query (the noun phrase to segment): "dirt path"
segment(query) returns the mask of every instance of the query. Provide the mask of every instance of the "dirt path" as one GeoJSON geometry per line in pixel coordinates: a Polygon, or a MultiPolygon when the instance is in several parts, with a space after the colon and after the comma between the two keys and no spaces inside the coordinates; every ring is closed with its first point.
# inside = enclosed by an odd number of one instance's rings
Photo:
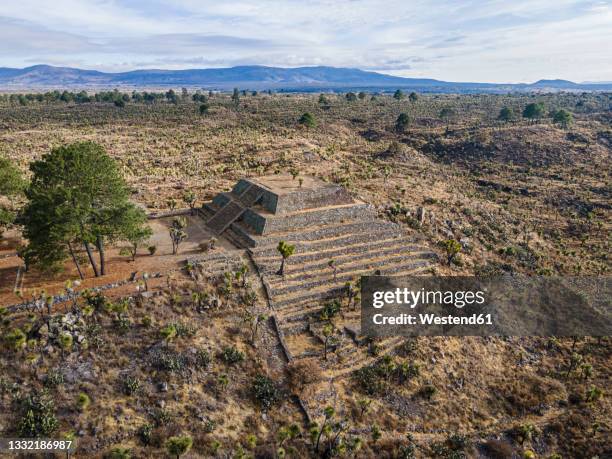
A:
{"type": "MultiPolygon", "coordinates": [[[[180,245],[178,254],[172,254],[172,246],[169,234],[169,227],[172,221],[172,217],[153,219],[148,223],[154,233],[144,246],[140,248],[134,261],[128,256],[121,254],[121,249],[128,246],[123,242],[107,250],[107,274],[96,278],[87,261],[80,263],[86,278],[81,282],[82,288],[91,288],[127,280],[133,272],[163,273],[180,268],[181,263],[189,256],[202,253],[199,244],[209,240],[214,236],[206,228],[200,217],[186,215],[188,238],[180,245]],[[154,256],[148,253],[147,246],[155,246],[156,250],[154,256]]],[[[41,272],[32,268],[20,278],[22,298],[14,292],[18,269],[24,263],[15,255],[14,248],[14,239],[4,241],[3,247],[7,250],[0,251],[0,307],[15,304],[31,299],[31,295],[44,290],[47,294],[56,295],[64,289],[66,281],[80,279],[74,264],[70,259],[65,262],[63,271],[56,274],[41,272]]],[[[216,250],[236,250],[231,244],[223,239],[220,239],[216,250]]],[[[83,252],[78,256],[84,256],[83,252]]]]}

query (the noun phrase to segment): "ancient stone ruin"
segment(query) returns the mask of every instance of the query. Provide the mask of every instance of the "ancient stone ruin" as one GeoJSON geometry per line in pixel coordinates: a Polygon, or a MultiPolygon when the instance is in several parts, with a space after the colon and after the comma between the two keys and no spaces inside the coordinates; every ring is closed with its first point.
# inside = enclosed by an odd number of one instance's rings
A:
{"type": "MultiPolygon", "coordinates": [[[[380,219],[373,207],[352,197],[344,188],[313,177],[291,177],[284,174],[239,180],[231,191],[221,193],[203,207],[202,214],[210,230],[225,237],[238,247],[247,249],[260,274],[283,336],[294,359],[323,354],[320,313],[326,302],[336,298],[341,299],[343,306],[338,319],[331,353],[327,362],[333,362],[334,371],[348,371],[367,355],[359,336],[359,306],[347,307],[347,282],[356,282],[361,275],[379,273],[385,275],[410,275],[428,270],[435,255],[426,247],[407,237],[399,225],[380,219]],[[281,259],[276,247],[281,240],[295,246],[295,252],[287,261],[284,277],[277,274],[281,259]]],[[[400,339],[391,338],[381,345],[391,346],[400,339]]]]}

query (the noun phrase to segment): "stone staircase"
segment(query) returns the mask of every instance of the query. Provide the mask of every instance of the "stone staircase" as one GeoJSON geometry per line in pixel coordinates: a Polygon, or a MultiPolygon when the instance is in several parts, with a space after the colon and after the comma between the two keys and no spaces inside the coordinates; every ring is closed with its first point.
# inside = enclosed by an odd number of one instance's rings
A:
{"type": "Polygon", "coordinates": [[[231,192],[222,194],[226,199],[224,205],[217,210],[211,218],[207,220],[207,225],[215,234],[219,235],[225,231],[229,226],[241,217],[245,210],[254,205],[262,195],[262,191],[257,187],[250,185],[241,194],[237,195],[231,192]]]}
{"type": "Polygon", "coordinates": [[[215,214],[211,219],[207,221],[207,225],[215,234],[219,235],[236,220],[241,216],[245,209],[242,205],[237,202],[232,200],[230,201],[215,214]]]}

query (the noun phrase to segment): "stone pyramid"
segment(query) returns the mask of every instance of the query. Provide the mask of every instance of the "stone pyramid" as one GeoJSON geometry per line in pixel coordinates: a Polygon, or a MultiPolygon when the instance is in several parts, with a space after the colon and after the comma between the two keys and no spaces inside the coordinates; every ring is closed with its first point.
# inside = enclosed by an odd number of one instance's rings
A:
{"type": "MultiPolygon", "coordinates": [[[[203,207],[202,212],[209,228],[218,234],[222,234],[239,247],[247,248],[260,274],[268,295],[271,306],[275,311],[281,332],[293,359],[322,354],[319,315],[325,302],[345,295],[347,282],[354,282],[362,275],[378,273],[385,275],[411,275],[429,270],[436,255],[404,234],[400,225],[379,218],[373,207],[352,197],[344,188],[313,177],[294,178],[287,175],[275,175],[240,180],[231,191],[221,193],[203,207]],[[281,259],[276,247],[280,240],[295,245],[295,253],[287,261],[284,276],[276,275],[281,259]]],[[[342,311],[335,351],[328,361],[341,360],[343,364],[333,363],[335,371],[349,370],[364,358],[357,343],[359,339],[359,307],[342,311]]],[[[391,338],[384,345],[393,346],[395,338],[391,338]]]]}

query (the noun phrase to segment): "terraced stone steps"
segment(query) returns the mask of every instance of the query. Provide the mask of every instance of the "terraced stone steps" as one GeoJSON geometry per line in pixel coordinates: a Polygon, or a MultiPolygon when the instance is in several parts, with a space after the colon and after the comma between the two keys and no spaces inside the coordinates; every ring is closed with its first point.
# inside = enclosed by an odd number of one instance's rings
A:
{"type": "MultiPolygon", "coordinates": [[[[354,263],[346,264],[337,264],[338,271],[335,278],[337,279],[341,276],[352,276],[357,277],[367,275],[373,275],[375,271],[383,268],[391,263],[410,259],[416,261],[433,259],[433,255],[427,251],[422,253],[402,254],[396,257],[385,256],[379,259],[375,258],[355,261],[354,263]]],[[[327,264],[318,268],[295,274],[291,276],[285,276],[284,280],[281,278],[271,282],[272,278],[268,278],[269,287],[274,288],[281,286],[297,285],[299,283],[308,289],[307,282],[310,283],[322,280],[334,279],[333,273],[327,264]]]]}
{"type": "Polygon", "coordinates": [[[391,264],[397,263],[397,266],[412,266],[419,267],[419,261],[412,255],[407,256],[403,254],[397,257],[377,259],[379,261],[374,261],[366,260],[364,264],[353,265],[349,270],[339,272],[335,277],[330,273],[314,273],[313,277],[304,282],[297,282],[287,285],[283,285],[279,282],[270,286],[270,293],[273,295],[283,295],[297,291],[308,290],[330,283],[335,284],[339,282],[345,283],[351,281],[360,276],[372,274],[375,269],[380,268],[382,273],[382,268],[387,267],[391,264]],[[408,257],[408,262],[405,261],[408,257]]]}
{"type": "Polygon", "coordinates": [[[205,273],[209,275],[218,275],[227,271],[234,271],[240,268],[245,262],[241,255],[245,252],[236,251],[236,252],[220,250],[221,251],[191,257],[186,260],[187,263],[196,268],[201,273],[205,273]]]}
{"type": "Polygon", "coordinates": [[[233,229],[238,233],[242,233],[244,237],[249,239],[254,251],[275,248],[279,241],[283,240],[289,243],[304,243],[354,234],[367,234],[372,232],[393,230],[401,234],[401,230],[398,224],[383,221],[373,220],[369,217],[361,218],[357,217],[347,222],[343,221],[339,221],[324,225],[320,224],[302,228],[298,233],[294,229],[283,232],[277,232],[273,234],[264,236],[251,234],[248,228],[242,222],[237,222],[232,225],[233,229]]]}
{"type": "MultiPolygon", "coordinates": [[[[305,332],[307,332],[311,323],[321,319],[319,316],[322,309],[322,305],[317,303],[311,306],[304,311],[288,317],[284,317],[280,323],[280,327],[284,334],[288,336],[305,332]]],[[[343,321],[353,321],[357,324],[360,319],[359,312],[355,310],[355,313],[351,315],[345,314],[343,321]]]]}
{"type": "MultiPolygon", "coordinates": [[[[286,318],[293,315],[298,314],[302,311],[309,308],[313,304],[317,304],[321,308],[326,300],[325,298],[316,298],[314,299],[306,297],[295,301],[291,304],[278,309],[279,317],[286,318]]],[[[345,297],[344,285],[342,289],[335,298],[341,299],[345,297]]]]}
{"type": "MultiPolygon", "coordinates": [[[[309,304],[301,306],[297,308],[289,308],[283,309],[279,315],[279,319],[282,321],[281,325],[291,326],[296,323],[303,321],[307,322],[311,319],[318,319],[325,303],[326,302],[310,302],[309,304]]],[[[343,316],[345,320],[350,320],[354,318],[359,318],[359,305],[355,311],[346,309],[346,299],[342,299],[342,308],[344,309],[343,316]]]]}
{"type": "Polygon", "coordinates": [[[265,226],[263,234],[266,235],[282,232],[293,231],[297,228],[303,228],[315,225],[328,225],[337,223],[338,221],[369,218],[373,220],[377,215],[374,209],[370,205],[362,203],[357,204],[328,206],[320,208],[305,210],[284,214],[281,216],[272,214],[256,208],[260,220],[265,220],[265,226]]]}
{"type": "Polygon", "coordinates": [[[216,251],[190,257],[185,260],[191,263],[211,262],[227,260],[233,261],[241,259],[240,255],[236,253],[232,252],[220,251],[216,251]]]}
{"type": "MultiPolygon", "coordinates": [[[[353,244],[357,244],[361,242],[369,242],[373,240],[394,239],[402,237],[402,234],[394,229],[387,228],[367,233],[350,234],[322,239],[310,242],[294,242],[295,248],[294,257],[301,254],[311,253],[317,251],[322,251],[353,244]]],[[[278,252],[275,245],[258,249],[251,249],[251,253],[258,258],[278,258],[278,252]]]]}
{"type": "Polygon", "coordinates": [[[303,333],[308,331],[309,324],[307,320],[302,323],[298,323],[286,324],[281,325],[281,330],[285,336],[289,336],[298,334],[303,333]]]}
{"type": "MultiPolygon", "coordinates": [[[[336,268],[337,276],[363,267],[372,270],[384,267],[387,264],[399,259],[432,260],[437,256],[431,252],[422,250],[402,251],[401,248],[391,248],[386,250],[380,250],[373,253],[367,252],[363,252],[358,255],[339,258],[334,258],[334,265],[336,268]]],[[[328,261],[294,267],[290,269],[286,266],[285,276],[269,276],[268,280],[271,286],[275,286],[278,284],[286,284],[296,280],[302,280],[318,278],[324,276],[329,278],[333,278],[333,271],[329,266],[329,259],[328,261]]],[[[272,273],[272,269],[263,272],[272,273]]]]}
{"type": "MultiPolygon", "coordinates": [[[[281,296],[272,294],[274,307],[278,310],[302,300],[316,299],[323,300],[337,297],[342,295],[344,291],[346,281],[351,280],[354,275],[350,274],[345,276],[338,276],[336,281],[328,283],[321,283],[318,287],[310,289],[301,289],[281,296]]],[[[394,266],[381,270],[382,275],[414,275],[429,269],[431,265],[427,260],[413,262],[405,265],[394,266]]]]}
{"type": "MultiPolygon", "coordinates": [[[[336,263],[343,259],[361,254],[367,254],[371,250],[376,250],[384,247],[388,247],[389,244],[394,245],[401,241],[398,237],[374,242],[368,241],[345,245],[340,247],[336,246],[331,249],[316,251],[312,251],[292,256],[286,264],[286,275],[293,268],[298,268],[302,271],[309,268],[310,266],[319,265],[315,262],[325,260],[324,266],[327,266],[329,261],[333,259],[336,263]]],[[[278,264],[280,257],[278,253],[274,256],[263,257],[255,256],[253,257],[266,268],[266,271],[273,270],[274,265],[278,264]]]]}
{"type": "MultiPolygon", "coordinates": [[[[342,335],[341,341],[333,348],[328,348],[328,361],[322,360],[321,365],[323,368],[331,371],[336,375],[341,374],[345,374],[367,365],[373,363],[386,353],[390,352],[398,346],[404,341],[405,337],[397,337],[387,338],[377,343],[381,350],[379,354],[373,355],[368,352],[368,347],[363,345],[359,346],[355,345],[350,338],[342,335]]],[[[294,355],[295,359],[318,357],[322,359],[324,355],[324,350],[323,343],[321,343],[321,349],[314,349],[302,354],[294,355]]]]}
{"type": "MultiPolygon", "coordinates": [[[[286,275],[311,269],[319,269],[328,265],[329,261],[333,259],[337,267],[348,259],[357,260],[361,259],[365,256],[379,255],[383,253],[396,253],[400,250],[402,253],[432,251],[423,246],[413,245],[412,240],[404,238],[393,238],[382,240],[361,242],[354,244],[350,244],[332,249],[310,252],[299,255],[295,255],[291,256],[286,264],[286,275]]],[[[265,257],[254,256],[254,259],[263,266],[264,272],[269,273],[278,270],[278,266],[280,262],[280,254],[275,256],[265,257]]]]}
{"type": "Polygon", "coordinates": [[[346,304],[346,282],[378,271],[382,274],[404,276],[421,274],[430,268],[437,256],[430,249],[404,233],[400,225],[379,219],[375,207],[351,198],[348,194],[340,201],[333,197],[337,190],[325,191],[305,190],[301,196],[289,186],[289,190],[276,186],[285,182],[274,177],[266,178],[272,185],[252,189],[244,184],[235,186],[233,191],[219,194],[201,210],[202,215],[210,215],[212,221],[233,203],[244,208],[243,213],[228,211],[223,224],[219,223],[217,229],[223,228],[224,236],[237,246],[248,247],[246,254],[251,258],[260,274],[276,317],[279,334],[285,338],[288,350],[295,358],[322,357],[325,349],[320,335],[320,314],[326,301],[338,298],[343,302],[342,311],[335,322],[339,332],[339,340],[328,360],[322,363],[328,375],[343,374],[375,360],[403,341],[403,338],[384,339],[379,342],[381,349],[378,356],[371,356],[365,341],[356,336],[360,313],[358,304],[355,310],[349,310],[346,304]],[[295,251],[286,264],[284,277],[275,275],[282,260],[276,248],[280,240],[295,245],[295,251]],[[334,259],[333,268],[328,263],[334,259]]]}
{"type": "Polygon", "coordinates": [[[322,301],[338,297],[342,295],[344,291],[344,285],[341,287],[331,288],[331,287],[326,290],[322,290],[314,292],[309,292],[298,297],[286,298],[274,298],[273,303],[275,309],[282,312],[285,307],[302,303],[313,301],[322,301]]]}

